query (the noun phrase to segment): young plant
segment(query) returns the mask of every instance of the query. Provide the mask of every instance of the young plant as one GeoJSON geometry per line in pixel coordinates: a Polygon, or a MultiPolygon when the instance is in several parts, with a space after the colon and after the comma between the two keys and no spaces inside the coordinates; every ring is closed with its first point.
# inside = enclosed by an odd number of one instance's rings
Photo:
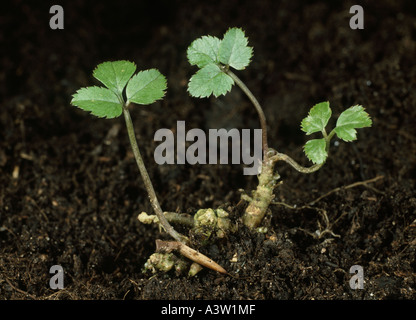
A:
{"type": "Polygon", "coordinates": [[[143,105],[149,105],[160,99],[165,95],[166,85],[166,79],[158,70],[152,69],[141,71],[134,75],[136,68],[134,63],[127,61],[117,61],[113,62],[105,62],[97,66],[92,75],[106,87],[98,87],[94,86],[79,89],[73,96],[71,104],[81,109],[89,112],[95,116],[105,118],[117,118],[123,113],[128,133],[129,139],[135,159],[148,194],[151,205],[157,217],[157,221],[170,236],[177,241],[156,241],[157,247],[159,251],[170,253],[170,251],[175,250],[190,259],[202,265],[222,273],[227,273],[224,269],[213,261],[187,245],[189,242],[188,238],[179,233],[171,226],[162,210],[157,197],[143,160],[137,143],[133,125],[128,107],[132,103],[143,105]]]}
{"type": "MultiPolygon", "coordinates": [[[[357,140],[356,128],[371,127],[371,119],[362,106],[356,105],[342,112],[337,120],[336,125],[328,134],[326,128],[332,113],[328,102],[319,103],[312,107],[308,115],[301,123],[301,129],[308,135],[320,132],[323,138],[309,140],[304,147],[305,154],[314,165],[304,168],[287,155],[268,147],[266,118],[259,102],[247,87],[230,69],[243,70],[249,65],[253,52],[243,31],[238,28],[232,28],[227,31],[222,39],[210,36],[204,36],[192,42],[187,51],[188,60],[192,65],[196,65],[199,69],[191,78],[188,85],[188,92],[194,97],[202,98],[212,96],[218,97],[230,91],[233,85],[237,84],[250,100],[258,114],[262,131],[262,158],[257,187],[250,196],[242,194],[242,198],[249,202],[242,219],[244,224],[251,228],[256,228],[260,225],[273,198],[273,193],[280,177],[274,166],[278,161],[285,161],[300,172],[310,173],[320,169],[327,159],[330,142],[334,135],[347,142],[357,140]]],[[[228,213],[221,209],[201,209],[193,216],[162,211],[138,147],[128,107],[131,103],[147,105],[163,98],[166,88],[166,79],[158,70],[152,69],[139,72],[135,75],[136,66],[128,61],[103,62],[93,72],[94,77],[103,83],[105,87],[89,87],[80,89],[73,95],[72,104],[98,117],[115,118],[123,113],[131,146],[155,215],[149,215],[143,211],[138,218],[142,223],[159,223],[175,241],[166,241],[156,240],[156,252],[147,262],[148,269],[168,271],[177,263],[177,270],[183,268],[183,263],[178,264],[171,252],[176,251],[195,262],[192,266],[190,273],[195,274],[199,269],[198,264],[226,274],[226,270],[210,259],[188,246],[189,239],[176,231],[168,222],[184,224],[193,229],[194,235],[198,235],[200,242],[205,244],[214,237],[221,238],[225,237],[227,232],[233,232],[237,229],[228,218],[228,213]]]]}
{"type": "Polygon", "coordinates": [[[263,156],[260,173],[258,177],[259,182],[257,188],[253,191],[251,196],[243,195],[243,199],[249,202],[242,219],[245,225],[251,228],[256,228],[260,225],[273,198],[273,193],[280,176],[274,167],[277,162],[285,161],[298,171],[304,173],[311,173],[321,168],[327,159],[331,139],[336,135],[339,139],[349,142],[357,139],[356,129],[372,126],[372,122],[369,116],[360,105],[353,106],[341,113],[337,120],[336,125],[328,134],[326,128],[332,113],[328,102],[319,103],[312,107],[308,115],[301,123],[301,129],[308,135],[319,132],[322,134],[322,138],[307,141],[304,147],[304,152],[313,165],[309,167],[302,166],[286,154],[281,153],[268,146],[267,135],[267,124],[263,110],[258,101],[244,83],[230,69],[243,70],[249,65],[253,50],[248,44],[248,39],[240,28],[230,28],[221,39],[211,36],[204,36],[192,42],[187,51],[187,56],[191,65],[196,65],[199,69],[191,78],[188,84],[188,91],[192,97],[204,98],[212,95],[218,97],[230,91],[233,85],[237,84],[250,100],[258,114],[262,131],[262,150],[263,156]]]}

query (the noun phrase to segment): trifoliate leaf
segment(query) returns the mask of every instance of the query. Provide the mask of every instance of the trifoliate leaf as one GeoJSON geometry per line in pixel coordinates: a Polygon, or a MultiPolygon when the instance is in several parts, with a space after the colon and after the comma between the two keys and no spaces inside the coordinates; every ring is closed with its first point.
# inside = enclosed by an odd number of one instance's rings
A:
{"type": "Polygon", "coordinates": [[[221,69],[215,64],[208,64],[192,76],[188,84],[188,92],[194,97],[202,98],[205,97],[209,97],[212,93],[216,97],[221,95],[225,95],[231,88],[234,83],[233,79],[229,76],[221,71],[221,69]]]}
{"type": "Polygon", "coordinates": [[[114,92],[109,89],[100,87],[97,87],[88,87],[79,89],[73,96],[71,104],[91,113],[92,114],[98,117],[113,118],[120,116],[122,112],[122,106],[118,98],[114,92]]]}
{"type": "Polygon", "coordinates": [[[160,99],[164,96],[167,86],[165,77],[156,69],[150,69],[143,71],[139,72],[134,76],[130,80],[127,85],[126,92],[127,100],[135,103],[145,105],[150,104],[160,99]]]}
{"type": "Polygon", "coordinates": [[[320,164],[324,163],[328,155],[327,151],[326,150],[326,143],[325,139],[315,139],[307,141],[307,142],[304,147],[304,151],[309,160],[310,160],[315,164],[320,164]]]}
{"type": "Polygon", "coordinates": [[[342,112],[338,119],[336,124],[335,131],[338,137],[344,141],[349,142],[357,139],[357,135],[356,128],[370,127],[372,125],[372,121],[367,112],[365,112],[363,107],[359,105],[355,105],[342,112]]]}
{"type": "Polygon", "coordinates": [[[322,102],[317,104],[310,110],[308,115],[301,123],[301,130],[305,132],[309,135],[316,132],[322,132],[326,126],[331,116],[332,111],[329,106],[329,102],[322,102]]]}
{"type": "Polygon", "coordinates": [[[244,32],[238,28],[230,28],[225,34],[223,39],[220,44],[218,57],[220,62],[226,65],[228,65],[238,70],[244,69],[250,62],[252,55],[252,48],[247,46],[248,44],[248,40],[245,36],[244,32]]]}
{"type": "Polygon", "coordinates": [[[127,61],[116,61],[112,62],[106,62],[99,64],[93,72],[93,76],[101,82],[108,88],[116,93],[121,95],[127,83],[136,70],[136,67],[134,63],[127,61]]]}
{"type": "Polygon", "coordinates": [[[219,47],[221,40],[215,37],[209,36],[204,36],[192,42],[187,51],[187,55],[190,65],[197,65],[200,69],[210,63],[217,63],[218,57],[218,53],[219,47]]]}

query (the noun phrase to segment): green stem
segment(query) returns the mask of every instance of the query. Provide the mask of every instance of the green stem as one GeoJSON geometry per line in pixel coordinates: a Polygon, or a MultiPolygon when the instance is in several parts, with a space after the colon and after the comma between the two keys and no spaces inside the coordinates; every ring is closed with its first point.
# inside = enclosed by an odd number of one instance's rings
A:
{"type": "Polygon", "coordinates": [[[250,100],[254,106],[258,114],[262,131],[262,145],[264,160],[262,161],[267,161],[268,155],[267,156],[268,149],[267,126],[266,118],[262,108],[259,102],[245,84],[231,71],[225,65],[220,69],[232,78],[236,84],[237,84],[250,100]]]}
{"type": "MultiPolygon", "coordinates": [[[[284,161],[289,164],[296,170],[299,172],[304,173],[312,173],[320,169],[324,164],[325,163],[317,164],[313,165],[309,167],[305,167],[299,164],[294,160],[286,154],[280,153],[274,150],[274,154],[269,159],[271,162],[284,161]]],[[[326,131],[322,131],[326,144],[326,148],[327,154],[329,151],[330,142],[335,133],[335,129],[334,129],[329,133],[331,134],[327,135],[326,131]]]]}
{"type": "MultiPolygon", "coordinates": [[[[191,228],[195,227],[195,222],[193,216],[192,216],[188,214],[172,212],[164,212],[164,214],[168,222],[174,224],[179,224],[187,226],[191,228]]],[[[138,216],[138,220],[143,223],[146,224],[156,223],[157,225],[159,222],[159,218],[155,215],[149,215],[145,212],[143,212],[138,216]]]]}
{"type": "MultiPolygon", "coordinates": [[[[262,144],[263,154],[262,169],[259,177],[259,183],[251,198],[243,216],[243,221],[246,226],[253,228],[259,226],[273,198],[273,191],[280,177],[278,173],[274,171],[274,166],[277,161],[284,161],[291,165],[293,168],[302,173],[311,173],[320,169],[324,164],[316,164],[310,167],[303,167],[286,154],[280,153],[273,149],[268,149],[267,134],[267,125],[265,116],[263,110],[258,101],[245,84],[226,66],[220,66],[222,71],[231,77],[234,81],[248,97],[254,106],[258,114],[262,131],[262,144]]],[[[328,136],[324,129],[322,133],[326,142],[326,151],[328,152],[330,140],[335,135],[335,130],[332,130],[328,136]]]]}
{"type": "Polygon", "coordinates": [[[170,212],[164,212],[164,214],[169,223],[178,224],[190,227],[191,228],[193,228],[195,224],[194,218],[191,215],[182,213],[170,212]]]}
{"type": "Polygon", "coordinates": [[[161,208],[152,184],[146,168],[143,161],[137,142],[133,125],[127,105],[123,106],[123,112],[130,142],[136,162],[143,180],[145,186],[148,193],[151,205],[165,231],[176,240],[183,243],[187,243],[188,239],[184,236],[180,234],[170,225],[165,216],[161,208]]]}
{"type": "Polygon", "coordinates": [[[311,167],[305,167],[299,164],[294,160],[290,157],[288,155],[277,152],[270,160],[274,162],[280,161],[284,161],[290,165],[296,170],[299,172],[304,173],[312,173],[318,170],[322,167],[324,163],[312,165],[311,167]]]}
{"type": "Polygon", "coordinates": [[[253,191],[252,196],[242,218],[244,224],[250,228],[255,228],[259,226],[264,217],[273,198],[273,192],[277,182],[280,177],[278,173],[274,173],[274,167],[275,161],[271,161],[270,157],[274,155],[274,150],[269,150],[267,134],[267,124],[265,114],[259,102],[245,84],[226,66],[222,66],[221,68],[223,72],[230,76],[251,101],[258,114],[262,131],[262,140],[263,158],[261,172],[258,177],[259,183],[255,191],[253,191]]]}

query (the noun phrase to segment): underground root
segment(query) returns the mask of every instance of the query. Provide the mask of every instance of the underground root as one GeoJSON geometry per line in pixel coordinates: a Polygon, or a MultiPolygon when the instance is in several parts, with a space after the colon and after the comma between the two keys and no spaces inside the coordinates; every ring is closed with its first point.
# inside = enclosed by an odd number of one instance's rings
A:
{"type": "Polygon", "coordinates": [[[173,251],[178,251],[180,254],[204,267],[205,267],[223,274],[228,274],[226,270],[218,264],[211,259],[199,252],[191,248],[183,243],[176,241],[168,241],[156,240],[156,252],[170,253],[173,251]]]}
{"type": "Polygon", "coordinates": [[[264,161],[262,167],[262,171],[258,177],[259,183],[255,191],[253,191],[251,196],[245,195],[242,196],[242,199],[248,201],[249,203],[242,218],[244,224],[248,227],[252,229],[259,227],[267,211],[269,206],[274,198],[274,190],[280,177],[277,173],[274,173],[274,162],[268,162],[264,161]]]}

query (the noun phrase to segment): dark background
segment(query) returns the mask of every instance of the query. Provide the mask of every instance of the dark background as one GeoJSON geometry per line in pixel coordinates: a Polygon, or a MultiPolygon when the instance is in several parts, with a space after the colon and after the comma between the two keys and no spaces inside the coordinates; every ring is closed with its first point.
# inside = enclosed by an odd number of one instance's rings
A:
{"type": "Polygon", "coordinates": [[[9,1],[2,3],[0,18],[0,261],[0,299],[414,299],[416,287],[415,233],[416,205],[415,185],[416,167],[416,66],[416,6],[414,1],[162,1],[81,2],[9,1]],[[168,79],[168,91],[164,100],[151,106],[133,108],[132,113],[139,144],[164,210],[193,213],[200,208],[224,206],[237,223],[244,209],[238,189],[252,190],[256,185],[256,177],[242,176],[242,167],[227,165],[193,166],[188,165],[158,166],[153,162],[154,134],[158,128],[176,128],[176,120],[185,120],[188,128],[258,128],[257,114],[238,88],[220,99],[192,99],[186,92],[188,78],[197,70],[186,61],[186,49],[194,39],[207,34],[221,38],[228,27],[243,27],[255,52],[250,67],[237,73],[258,98],[268,119],[270,146],[288,154],[303,164],[308,164],[301,149],[307,138],[300,132],[300,122],[315,103],[329,100],[335,117],[354,103],[363,105],[373,119],[373,127],[360,130],[357,142],[332,146],[330,158],[321,170],[311,175],[302,175],[283,164],[278,168],[284,182],[276,191],[276,201],[300,207],[336,188],[378,177],[377,182],[341,189],[317,202],[314,207],[295,210],[273,204],[264,224],[268,229],[267,234],[258,234],[241,227],[240,232],[210,246],[197,248],[243,279],[237,279],[205,270],[193,278],[173,273],[152,275],[142,272],[143,265],[155,248],[154,239],[167,237],[154,226],[142,226],[135,217],[142,211],[152,211],[135,164],[122,119],[105,120],[96,118],[70,105],[71,96],[79,87],[99,84],[92,77],[92,70],[103,61],[124,59],[136,62],[138,69],[158,68],[168,79]],[[65,274],[65,289],[55,291],[49,288],[49,267],[61,264],[65,274]],[[355,4],[363,5],[365,15],[365,30],[351,30],[349,8],[355,4]],[[365,290],[351,291],[349,268],[356,264],[364,266],[365,290]],[[54,3],[64,7],[64,30],[51,30],[49,9],[54,3]],[[326,227],[332,232],[317,238],[315,231],[326,227]],[[238,263],[229,262],[237,252],[238,263]],[[325,224],[323,212],[328,216],[329,225],[325,224]]]}

